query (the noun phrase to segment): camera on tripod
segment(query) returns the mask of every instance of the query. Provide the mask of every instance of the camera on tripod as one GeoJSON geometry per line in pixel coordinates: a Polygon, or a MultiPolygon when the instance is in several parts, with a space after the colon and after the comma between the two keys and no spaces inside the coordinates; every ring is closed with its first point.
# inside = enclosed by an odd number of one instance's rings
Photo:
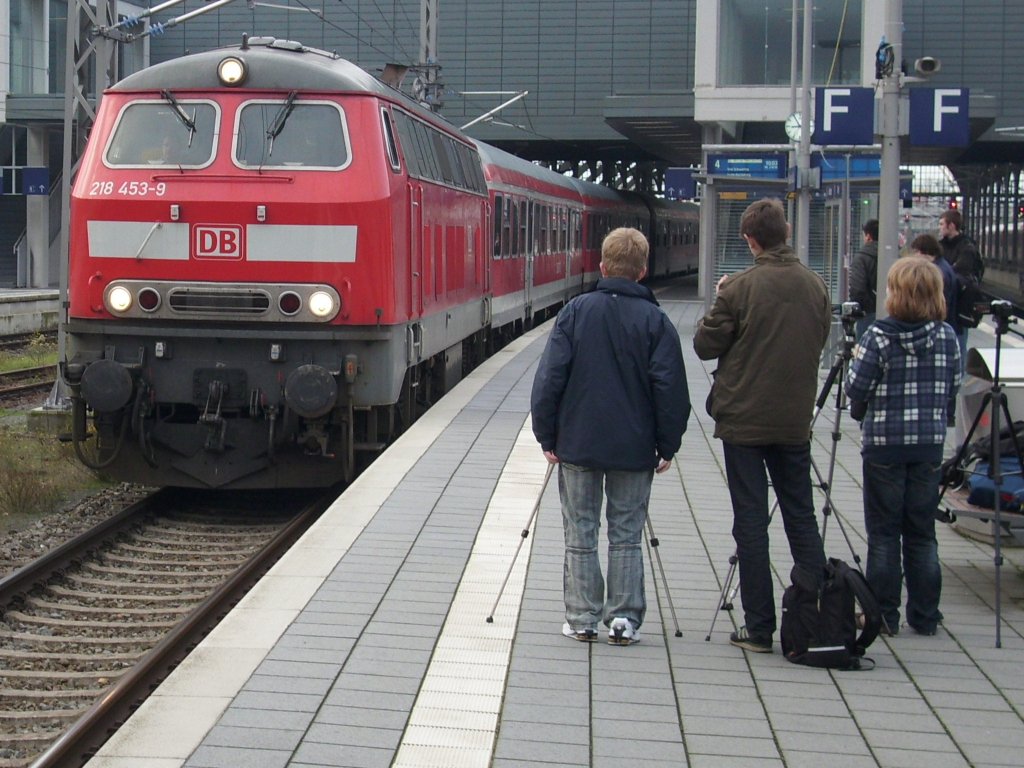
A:
{"type": "Polygon", "coordinates": [[[1009,321],[1011,317],[1017,316],[1017,310],[1012,303],[1006,300],[997,299],[990,302],[982,302],[974,304],[974,313],[978,316],[989,314],[1004,321],[1009,321]]]}
{"type": "Polygon", "coordinates": [[[854,320],[865,317],[865,313],[858,302],[852,301],[842,302],[840,309],[840,316],[842,320],[854,320]]]}
{"type": "Polygon", "coordinates": [[[855,337],[855,324],[858,319],[865,317],[865,313],[858,302],[852,301],[847,301],[838,306],[833,305],[833,314],[838,313],[844,331],[844,335],[848,337],[855,337]]]}

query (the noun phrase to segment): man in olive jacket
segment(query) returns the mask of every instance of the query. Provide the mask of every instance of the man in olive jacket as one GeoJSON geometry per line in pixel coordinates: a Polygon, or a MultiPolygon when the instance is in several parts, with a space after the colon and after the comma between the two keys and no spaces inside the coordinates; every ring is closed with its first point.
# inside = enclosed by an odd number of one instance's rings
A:
{"type": "Polygon", "coordinates": [[[831,302],[822,279],[801,263],[786,242],[790,231],[780,201],[764,199],[750,205],[741,218],[740,231],[755,259],[754,265],[734,275],[721,277],[712,310],[699,322],[693,348],[701,359],[719,359],[708,410],[716,422],[715,436],[722,440],[727,476],[734,513],[733,533],[736,543],[745,626],[730,635],[730,643],[747,650],[766,653],[772,651],[772,637],[777,627],[769,549],[768,472],[780,509],[794,562],[820,581],[826,559],[814,512],[810,474],[810,431],[818,380],[818,367],[831,322],[831,302]]]}

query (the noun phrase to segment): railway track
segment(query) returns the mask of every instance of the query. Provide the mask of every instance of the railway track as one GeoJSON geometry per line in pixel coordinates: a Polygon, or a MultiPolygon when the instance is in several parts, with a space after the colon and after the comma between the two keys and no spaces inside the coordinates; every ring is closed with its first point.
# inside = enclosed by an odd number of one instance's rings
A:
{"type": "Polygon", "coordinates": [[[4,336],[0,336],[0,351],[18,351],[30,347],[39,342],[55,344],[57,339],[57,330],[45,330],[40,332],[4,336]]]}
{"type": "Polygon", "coordinates": [[[54,383],[57,371],[56,365],[47,365],[0,372],[0,404],[11,403],[37,394],[44,395],[49,392],[54,383]]]}
{"type": "Polygon", "coordinates": [[[123,720],[316,518],[336,492],[314,498],[312,494],[236,494],[211,497],[162,490],[0,581],[0,768],[81,766],[123,720]]]}

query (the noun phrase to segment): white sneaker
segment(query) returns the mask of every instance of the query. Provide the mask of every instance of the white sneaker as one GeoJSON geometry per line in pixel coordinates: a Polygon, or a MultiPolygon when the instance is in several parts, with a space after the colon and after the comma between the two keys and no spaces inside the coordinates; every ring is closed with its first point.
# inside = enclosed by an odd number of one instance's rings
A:
{"type": "Polygon", "coordinates": [[[582,642],[595,642],[597,638],[597,631],[593,629],[574,630],[568,623],[564,623],[562,629],[562,634],[567,637],[582,642]]]}
{"type": "Polygon", "coordinates": [[[616,617],[611,623],[609,629],[608,640],[609,644],[616,645],[628,645],[640,642],[640,633],[638,628],[634,628],[629,620],[623,617],[616,617]]]}

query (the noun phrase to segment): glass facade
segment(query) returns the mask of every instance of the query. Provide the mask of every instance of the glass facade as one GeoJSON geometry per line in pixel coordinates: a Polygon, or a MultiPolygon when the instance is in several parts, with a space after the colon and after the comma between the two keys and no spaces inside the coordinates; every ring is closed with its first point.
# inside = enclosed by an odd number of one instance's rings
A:
{"type": "MultiPolygon", "coordinates": [[[[731,0],[719,2],[718,86],[789,86],[791,82],[792,22],[795,4],[797,19],[796,45],[799,65],[801,59],[804,0],[731,0]]],[[[812,80],[815,85],[860,84],[861,72],[862,0],[849,0],[845,2],[815,3],[812,20],[812,80]]]]}

